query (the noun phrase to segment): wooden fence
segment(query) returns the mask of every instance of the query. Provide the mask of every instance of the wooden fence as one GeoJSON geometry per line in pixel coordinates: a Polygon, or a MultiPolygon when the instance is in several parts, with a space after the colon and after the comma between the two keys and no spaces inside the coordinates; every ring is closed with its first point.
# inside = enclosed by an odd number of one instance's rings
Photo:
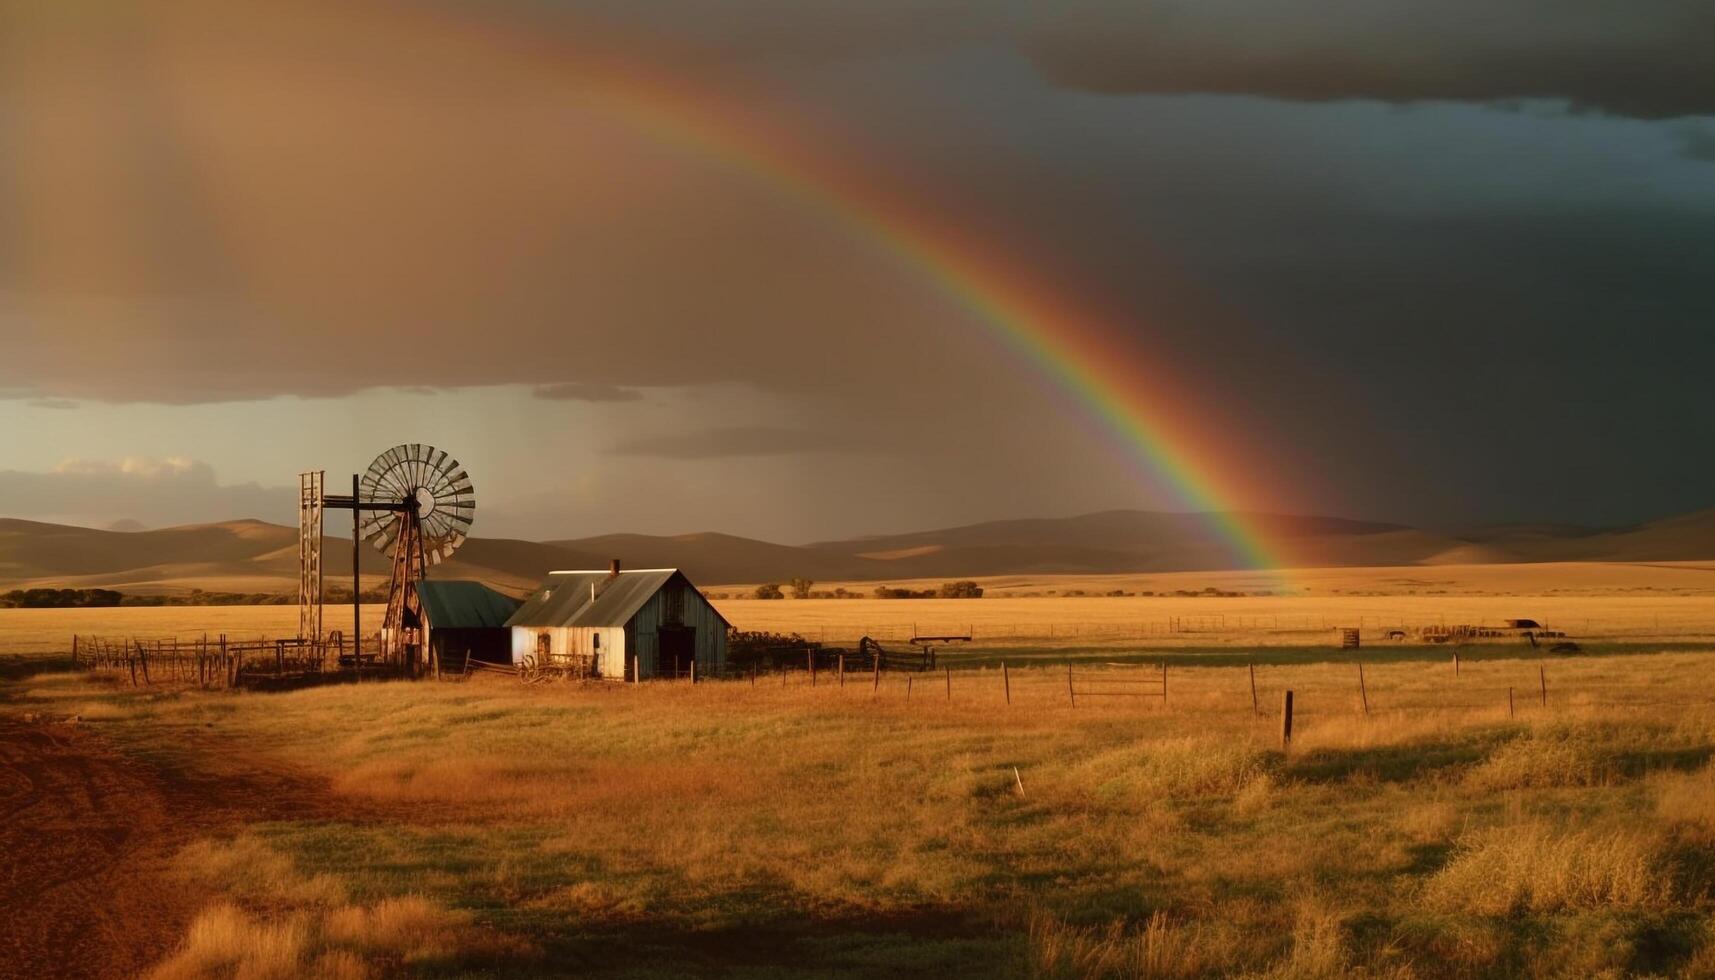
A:
{"type": "MultiPolygon", "coordinates": [[[[372,654],[357,660],[347,654],[343,636],[337,631],[318,641],[290,638],[231,641],[224,634],[193,639],[86,636],[73,635],[71,653],[74,667],[96,673],[115,674],[135,686],[162,684],[189,684],[205,689],[291,686],[363,675],[397,672],[395,667],[378,663],[372,654]]],[[[372,639],[367,649],[379,650],[379,637],[372,639]]]]}
{"type": "Polygon", "coordinates": [[[1069,663],[1066,670],[1068,701],[1075,708],[1078,697],[1159,697],[1165,705],[1168,691],[1168,667],[1163,661],[1157,670],[1140,676],[1133,665],[1111,663],[1100,669],[1076,669],[1069,663]]]}

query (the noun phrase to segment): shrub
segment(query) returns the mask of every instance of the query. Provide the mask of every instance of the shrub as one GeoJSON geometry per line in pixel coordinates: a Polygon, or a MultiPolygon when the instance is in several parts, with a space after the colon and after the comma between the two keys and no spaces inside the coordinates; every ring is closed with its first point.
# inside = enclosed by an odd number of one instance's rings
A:
{"type": "Polygon", "coordinates": [[[784,594],[779,583],[766,583],[757,586],[753,594],[756,599],[764,600],[783,599],[784,594]]]}
{"type": "Polygon", "coordinates": [[[916,591],[905,588],[896,588],[888,586],[877,586],[874,592],[875,597],[879,599],[915,599],[936,598],[938,593],[934,590],[924,590],[916,591]]]}

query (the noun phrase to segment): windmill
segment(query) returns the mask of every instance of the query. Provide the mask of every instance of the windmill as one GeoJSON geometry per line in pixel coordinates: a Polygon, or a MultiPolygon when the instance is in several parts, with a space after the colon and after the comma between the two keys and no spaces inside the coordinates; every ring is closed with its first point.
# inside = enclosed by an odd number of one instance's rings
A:
{"type": "Polygon", "coordinates": [[[427,568],[448,558],[467,538],[474,514],[474,492],[470,478],[461,465],[446,452],[421,444],[404,444],[380,453],[361,476],[353,475],[351,496],[325,494],[322,470],[300,474],[300,641],[320,643],[323,599],[321,564],[322,525],[326,509],[349,510],[353,513],[353,593],[354,597],[353,664],[361,664],[360,578],[358,571],[362,540],[391,558],[391,574],[379,660],[406,667],[407,630],[415,625],[409,595],[411,584],[426,577],[427,568]]]}

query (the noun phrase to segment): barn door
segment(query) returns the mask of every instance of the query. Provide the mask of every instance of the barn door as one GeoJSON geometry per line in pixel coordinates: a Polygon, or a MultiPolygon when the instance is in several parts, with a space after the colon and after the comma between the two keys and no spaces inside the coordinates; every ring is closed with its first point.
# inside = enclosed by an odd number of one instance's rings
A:
{"type": "Polygon", "coordinates": [[[658,630],[658,656],[657,671],[659,675],[675,678],[688,675],[695,656],[695,629],[691,627],[664,627],[658,630]]]}

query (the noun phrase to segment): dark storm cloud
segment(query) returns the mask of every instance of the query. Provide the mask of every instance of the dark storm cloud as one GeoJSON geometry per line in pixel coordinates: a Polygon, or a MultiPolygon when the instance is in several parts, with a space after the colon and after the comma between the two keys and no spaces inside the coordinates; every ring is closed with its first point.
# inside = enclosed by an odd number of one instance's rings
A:
{"type": "Polygon", "coordinates": [[[608,451],[611,455],[654,457],[685,460],[751,456],[767,456],[850,451],[865,444],[848,433],[817,431],[770,426],[735,426],[637,438],[614,445],[608,451]]]}
{"type": "MultiPolygon", "coordinates": [[[[80,5],[59,29],[0,22],[21,58],[0,75],[0,397],[82,400],[91,416],[137,400],[177,404],[505,384],[574,403],[645,390],[692,416],[683,435],[650,435],[672,419],[618,409],[595,438],[611,470],[653,469],[652,461],[760,457],[784,470],[803,454],[800,497],[900,527],[967,516],[1159,505],[1119,447],[922,277],[753,175],[589,109],[579,93],[576,41],[592,18],[634,41],[615,60],[648,78],[658,71],[756,96],[756,112],[897,191],[899,213],[930,213],[970,241],[995,243],[1041,274],[1045,295],[1090,306],[1214,406],[1209,431],[1239,434],[1260,484],[1290,494],[1309,470],[1329,491],[1270,506],[1385,518],[1639,519],[1707,503],[1711,414],[1697,401],[1715,298],[1707,277],[1715,218],[1706,123],[1623,120],[1715,111],[1710,4],[1439,0],[1067,2],[1037,9],[986,0],[743,0],[529,4],[548,29],[526,45],[488,44],[495,4],[454,4],[419,20],[410,4],[183,3],[158,4],[147,45],[127,46],[125,19],[85,33],[112,5],[80,5]],[[853,491],[866,446],[896,451],[916,475],[878,492],[853,491]],[[1537,96],[1604,110],[1590,114],[1489,112],[1496,103],[1537,96]],[[1086,92],[1247,94],[1263,98],[1096,98],[1086,92]],[[1454,100],[1402,113],[1372,101],[1454,100]],[[1486,477],[1450,494],[1449,472],[1486,477]]],[[[569,414],[544,401],[524,426],[569,414]]],[[[653,509],[655,491],[641,486],[624,504],[653,509]]]]}
{"type": "Polygon", "coordinates": [[[1055,83],[1103,92],[1175,94],[1192,93],[1244,94],[1305,101],[1364,98],[1388,101],[1554,99],[1622,115],[1652,118],[1715,113],[1715,6],[1704,0],[1506,0],[1304,0],[1287,4],[1270,0],[1072,0],[1035,9],[1020,42],[1055,83]]]}
{"type": "Polygon", "coordinates": [[[1360,98],[1402,102],[1433,100],[1493,102],[1530,98],[1563,99],[1580,106],[1643,119],[1715,113],[1715,7],[1704,0],[1506,0],[1301,0],[1076,0],[1047,4],[976,0],[841,2],[755,0],[717,5],[671,0],[620,3],[574,0],[550,8],[578,23],[610,24],[666,57],[732,63],[792,64],[864,57],[888,57],[977,43],[1021,49],[1058,85],[1109,93],[1240,94],[1304,101],[1360,98]]]}
{"type": "Polygon", "coordinates": [[[1677,129],[1676,133],[1681,155],[1690,159],[1715,162],[1715,125],[1702,125],[1690,124],[1677,129]]]}
{"type": "Polygon", "coordinates": [[[637,389],[602,383],[571,382],[558,384],[536,386],[532,391],[533,397],[546,400],[596,402],[632,402],[644,399],[644,393],[637,389]]]}

